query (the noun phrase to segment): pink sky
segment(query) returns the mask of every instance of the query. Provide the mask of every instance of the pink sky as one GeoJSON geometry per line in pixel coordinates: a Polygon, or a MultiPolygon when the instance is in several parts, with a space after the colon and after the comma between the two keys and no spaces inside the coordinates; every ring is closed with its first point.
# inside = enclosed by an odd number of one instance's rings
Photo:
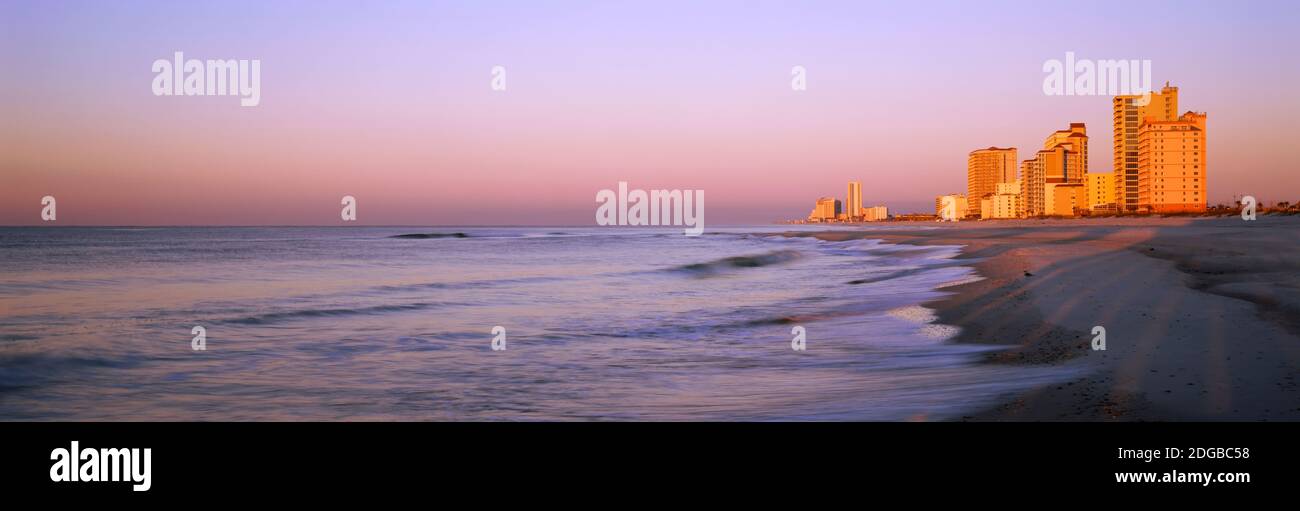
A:
{"type": "Polygon", "coordinates": [[[1073,24],[1039,3],[899,5],[852,2],[789,5],[746,2],[538,3],[357,4],[305,3],[194,5],[6,2],[0,14],[0,225],[39,225],[42,195],[58,199],[59,225],[339,224],[340,197],[357,197],[359,224],[593,224],[596,191],[627,180],[633,188],[704,189],[708,224],[757,223],[805,216],[818,196],[843,197],[847,180],[863,181],[864,202],[903,211],[926,211],[937,194],[965,191],[966,153],[986,146],[1016,146],[1027,158],[1050,132],[1075,121],[1088,123],[1092,172],[1111,169],[1110,97],[1048,97],[1041,92],[1043,62],[1073,51],[1082,59],[1151,59],[1154,81],[1180,86],[1180,110],[1208,111],[1210,203],[1230,202],[1235,194],[1250,193],[1265,201],[1300,200],[1300,147],[1284,138],[1300,114],[1294,49],[1300,46],[1298,9],[1290,3],[1151,2],[1088,6],[1068,3],[1073,24]],[[150,64],[177,51],[198,59],[261,59],[261,105],[242,108],[235,97],[154,97],[150,64]],[[790,90],[790,67],[808,68],[808,91],[790,90]],[[507,91],[489,88],[493,65],[507,68],[507,91]],[[1119,10],[1143,22],[1137,35],[1113,19],[1119,10]]]}

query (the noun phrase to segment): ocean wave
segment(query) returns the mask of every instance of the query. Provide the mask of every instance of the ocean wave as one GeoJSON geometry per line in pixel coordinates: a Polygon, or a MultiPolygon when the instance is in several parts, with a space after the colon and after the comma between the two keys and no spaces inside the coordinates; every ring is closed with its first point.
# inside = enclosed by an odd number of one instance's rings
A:
{"type": "Polygon", "coordinates": [[[915,245],[886,243],[876,239],[867,239],[865,240],[850,240],[833,242],[829,244],[843,253],[864,252],[872,255],[885,256],[897,259],[932,258],[945,259],[960,254],[959,247],[947,245],[915,245]]]}
{"type": "Polygon", "coordinates": [[[310,318],[330,317],[360,315],[373,315],[397,312],[423,310],[450,305],[442,302],[418,302],[412,303],[353,308],[320,308],[275,312],[225,321],[229,323],[249,325],[261,325],[283,321],[310,318]]]}
{"type": "Polygon", "coordinates": [[[537,276],[527,277],[477,280],[454,282],[429,282],[378,286],[370,289],[384,292],[403,291],[415,291],[427,289],[450,290],[479,289],[506,287],[518,285],[546,283],[566,280],[566,277],[537,276]]]}
{"type": "Polygon", "coordinates": [[[867,278],[857,279],[847,282],[847,284],[854,285],[868,284],[890,280],[924,273],[932,269],[932,267],[917,267],[915,268],[909,268],[888,273],[867,278]]]}
{"type": "Polygon", "coordinates": [[[803,256],[800,252],[792,250],[780,250],[762,254],[743,256],[728,257],[708,262],[683,265],[671,269],[671,271],[688,273],[698,276],[707,276],[731,269],[741,269],[762,267],[791,262],[803,256]]]}
{"type": "Polygon", "coordinates": [[[0,356],[0,392],[30,387],[37,387],[53,381],[66,378],[69,374],[78,375],[87,370],[101,369],[120,370],[138,367],[141,361],[133,357],[116,358],[104,356],[93,356],[81,355],[65,356],[46,353],[23,353],[19,354],[0,356]]]}
{"type": "Polygon", "coordinates": [[[960,333],[960,327],[939,323],[937,312],[933,309],[919,305],[911,305],[887,311],[890,316],[903,320],[919,324],[918,333],[929,338],[939,340],[946,340],[954,337],[960,333]]]}
{"type": "Polygon", "coordinates": [[[468,234],[461,232],[452,232],[450,233],[417,233],[401,234],[390,236],[390,238],[399,239],[425,239],[448,238],[469,238],[468,234]]]}

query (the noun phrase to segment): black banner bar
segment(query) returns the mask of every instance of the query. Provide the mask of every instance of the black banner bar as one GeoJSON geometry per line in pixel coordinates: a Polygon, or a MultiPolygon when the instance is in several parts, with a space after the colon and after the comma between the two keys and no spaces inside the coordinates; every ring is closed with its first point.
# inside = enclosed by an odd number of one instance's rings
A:
{"type": "Polygon", "coordinates": [[[1145,495],[1185,497],[1260,495],[1288,490],[1296,481],[1294,425],[1270,423],[882,423],[780,424],[270,423],[11,423],[1,425],[4,493],[107,497],[126,500],[203,495],[220,488],[222,497],[270,493],[288,495],[356,494],[417,495],[437,487],[450,492],[499,491],[501,486],[547,492],[579,484],[644,491],[703,489],[725,477],[759,488],[796,488],[808,484],[829,492],[862,487],[887,495],[939,489],[981,491],[1011,488],[1077,492],[1088,497],[1145,495]],[[111,470],[113,464],[121,468],[115,482],[111,470]],[[72,463],[73,442],[80,458],[72,463]],[[65,476],[75,468],[78,481],[65,476]]]}

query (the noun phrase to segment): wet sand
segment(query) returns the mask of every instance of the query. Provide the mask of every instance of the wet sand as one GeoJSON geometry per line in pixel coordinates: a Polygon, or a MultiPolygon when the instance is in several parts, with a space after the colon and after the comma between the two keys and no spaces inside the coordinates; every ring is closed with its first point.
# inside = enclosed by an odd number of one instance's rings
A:
{"type": "Polygon", "coordinates": [[[926,305],[937,309],[940,322],[962,328],[954,342],[1010,345],[990,358],[989,364],[1076,364],[1085,367],[1089,376],[1064,384],[1036,388],[1024,394],[1005,396],[1003,405],[969,415],[965,420],[1064,421],[1121,420],[1300,420],[1300,216],[1262,216],[1250,223],[1237,218],[1132,218],[934,223],[895,223],[818,233],[788,233],[831,240],[875,238],[894,243],[964,245],[963,255],[985,280],[948,288],[954,294],[926,305]],[[1106,351],[1096,351],[1090,347],[1096,325],[1106,329],[1106,351]]]}

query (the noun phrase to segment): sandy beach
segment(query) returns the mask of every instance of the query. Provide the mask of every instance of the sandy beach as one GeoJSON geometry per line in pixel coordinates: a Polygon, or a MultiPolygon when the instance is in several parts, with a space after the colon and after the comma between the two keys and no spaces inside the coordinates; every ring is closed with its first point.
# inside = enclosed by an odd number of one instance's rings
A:
{"type": "Polygon", "coordinates": [[[853,228],[833,232],[788,234],[835,240],[873,237],[894,243],[964,245],[962,258],[968,259],[984,280],[946,288],[954,294],[926,305],[937,309],[940,322],[962,328],[954,342],[1012,345],[989,359],[994,364],[1077,364],[1085,367],[1088,377],[1005,397],[1003,405],[967,416],[965,420],[1120,420],[1300,420],[1300,266],[1300,217],[1262,216],[1250,223],[1237,218],[1119,218],[939,223],[853,228]],[[1094,326],[1106,329],[1106,351],[1091,350],[1094,326]]]}

